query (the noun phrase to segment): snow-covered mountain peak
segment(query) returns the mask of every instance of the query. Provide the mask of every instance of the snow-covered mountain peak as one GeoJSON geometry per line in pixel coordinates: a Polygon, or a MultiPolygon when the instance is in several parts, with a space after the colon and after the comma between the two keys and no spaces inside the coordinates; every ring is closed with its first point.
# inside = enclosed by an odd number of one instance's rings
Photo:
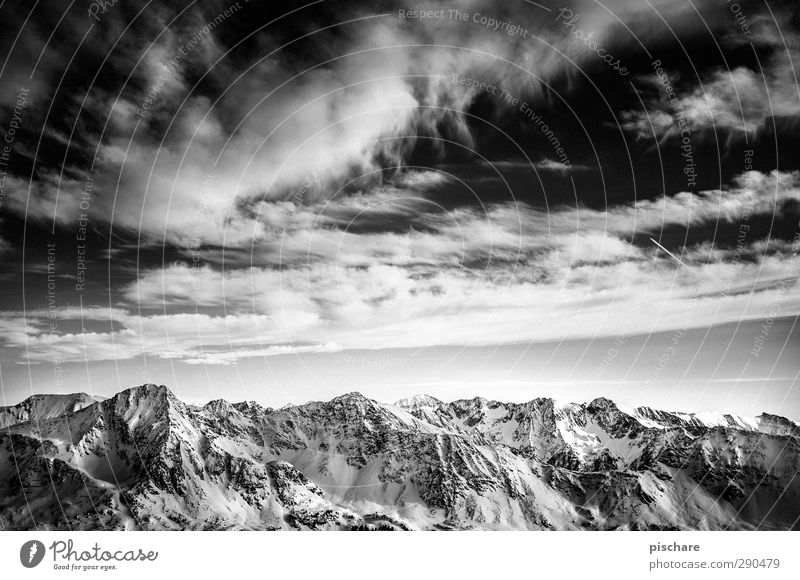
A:
{"type": "Polygon", "coordinates": [[[419,394],[414,396],[398,400],[393,405],[406,409],[417,409],[428,408],[430,409],[437,408],[443,405],[443,402],[432,396],[424,394],[419,394]]]}
{"type": "Polygon", "coordinates": [[[591,401],[587,404],[587,408],[591,410],[615,411],[619,411],[619,408],[614,401],[605,397],[597,397],[591,401]]]}
{"type": "Polygon", "coordinates": [[[800,435],[800,426],[796,423],[784,417],[767,413],[762,413],[755,418],[760,431],[766,433],[773,435],[796,436],[800,435]]]}
{"type": "Polygon", "coordinates": [[[223,399],[215,399],[205,404],[202,408],[218,415],[227,415],[233,412],[239,412],[235,405],[223,399]]]}
{"type": "Polygon", "coordinates": [[[334,403],[353,403],[351,402],[361,403],[365,402],[372,403],[376,403],[371,399],[369,399],[359,392],[355,391],[347,393],[332,398],[329,402],[334,403]]]}
{"type": "Polygon", "coordinates": [[[16,405],[0,407],[0,428],[4,428],[14,424],[30,421],[42,421],[77,411],[97,402],[99,398],[81,392],[69,394],[34,394],[16,405]]]}
{"type": "Polygon", "coordinates": [[[481,396],[477,396],[467,399],[460,399],[454,401],[450,404],[462,407],[480,407],[487,406],[490,402],[489,400],[481,396]]]}
{"type": "Polygon", "coordinates": [[[792,528],[800,518],[800,437],[795,422],[766,412],[752,420],[728,414],[666,412],[644,407],[628,410],[603,397],[584,403],[565,404],[543,397],[524,403],[504,403],[479,397],[446,403],[424,395],[385,405],[356,393],[273,411],[251,402],[231,404],[221,399],[196,407],[182,403],[166,387],[149,384],[122,391],[110,399],[37,422],[20,422],[0,431],[0,515],[4,529],[56,528],[211,529],[251,528],[266,529],[653,529],[792,528]],[[36,522],[27,507],[13,498],[25,498],[37,507],[36,522]]]}
{"type": "Polygon", "coordinates": [[[272,408],[267,408],[254,401],[242,401],[232,405],[236,410],[245,415],[254,415],[266,414],[272,412],[272,408]]]}
{"type": "Polygon", "coordinates": [[[163,385],[159,385],[152,383],[146,383],[141,385],[128,388],[115,395],[115,397],[119,397],[121,395],[136,399],[145,398],[154,398],[159,400],[163,400],[167,399],[172,400],[177,400],[177,398],[167,386],[163,385]]]}

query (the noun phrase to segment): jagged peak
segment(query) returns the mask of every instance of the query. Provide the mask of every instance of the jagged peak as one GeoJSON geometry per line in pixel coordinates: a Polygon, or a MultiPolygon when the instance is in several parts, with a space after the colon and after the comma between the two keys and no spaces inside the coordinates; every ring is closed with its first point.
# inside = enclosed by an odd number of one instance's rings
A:
{"type": "Polygon", "coordinates": [[[270,408],[266,408],[261,405],[255,401],[243,401],[232,404],[232,407],[238,411],[245,414],[249,414],[254,412],[263,413],[267,413],[273,410],[270,408]]]}
{"type": "Polygon", "coordinates": [[[352,392],[346,393],[333,398],[326,402],[321,403],[324,405],[336,405],[338,404],[346,406],[367,407],[384,407],[381,403],[365,396],[359,392],[354,391],[352,392]]]}
{"type": "Polygon", "coordinates": [[[620,410],[616,403],[612,400],[605,397],[597,397],[591,401],[586,405],[587,409],[603,409],[620,410]]]}
{"type": "Polygon", "coordinates": [[[280,412],[304,412],[310,410],[321,408],[325,409],[340,406],[347,408],[357,408],[361,409],[369,407],[384,407],[381,403],[367,397],[358,392],[355,391],[339,395],[328,400],[316,401],[310,401],[304,404],[297,405],[288,403],[277,410],[280,412]]]}
{"type": "Polygon", "coordinates": [[[158,385],[151,383],[147,383],[142,385],[131,387],[120,392],[103,402],[102,405],[113,407],[124,406],[138,406],[144,401],[150,401],[163,404],[170,406],[176,405],[185,406],[172,392],[169,388],[164,385],[158,385]]]}
{"type": "Polygon", "coordinates": [[[41,421],[80,411],[98,403],[98,399],[84,392],[67,394],[35,394],[25,399],[18,404],[0,408],[0,428],[8,427],[12,425],[24,423],[30,421],[41,421]]]}
{"type": "Polygon", "coordinates": [[[472,398],[458,399],[452,402],[451,405],[463,407],[468,406],[475,406],[482,407],[487,405],[490,401],[482,396],[476,396],[472,398]]]}
{"type": "Polygon", "coordinates": [[[34,403],[43,401],[66,402],[70,401],[81,402],[86,402],[90,403],[97,402],[103,399],[102,397],[95,397],[84,392],[75,392],[77,393],[59,394],[34,394],[24,399],[16,404],[5,406],[0,406],[0,409],[6,409],[16,407],[28,406],[34,403]]]}
{"type": "Polygon", "coordinates": [[[696,426],[704,428],[715,428],[717,427],[742,429],[750,431],[758,431],[758,422],[752,418],[734,414],[714,411],[699,411],[701,412],[685,413],[676,412],[671,414],[696,426]]]}
{"type": "Polygon", "coordinates": [[[791,420],[785,417],[765,412],[763,412],[757,416],[756,419],[773,422],[779,424],[787,426],[798,427],[798,424],[791,420]]]}
{"type": "Polygon", "coordinates": [[[220,398],[209,401],[202,408],[218,414],[221,413],[229,413],[233,410],[237,410],[235,406],[225,399],[220,398]]]}
{"type": "Polygon", "coordinates": [[[558,405],[564,403],[559,403],[556,399],[549,397],[537,397],[527,402],[527,404],[532,406],[537,407],[544,405],[551,405],[554,407],[558,405]]]}
{"type": "Polygon", "coordinates": [[[132,387],[119,392],[117,395],[128,393],[145,394],[149,396],[155,394],[159,395],[162,394],[174,398],[176,397],[166,385],[158,385],[154,383],[144,383],[144,384],[132,387]]]}
{"type": "Polygon", "coordinates": [[[359,392],[355,391],[351,391],[353,392],[345,393],[336,397],[332,398],[331,401],[361,400],[367,400],[372,401],[366,397],[359,392]]]}
{"type": "Polygon", "coordinates": [[[534,409],[549,408],[555,411],[575,410],[581,408],[580,404],[567,401],[551,397],[538,397],[531,400],[526,403],[522,403],[521,406],[525,406],[534,409]]]}
{"type": "MultiPolygon", "coordinates": [[[[606,423],[635,421],[647,428],[667,428],[682,427],[693,431],[721,427],[783,435],[800,435],[800,425],[785,417],[765,412],[753,418],[728,413],[705,411],[692,413],[661,410],[647,406],[628,408],[602,396],[585,403],[566,403],[550,397],[538,397],[526,403],[503,403],[478,396],[446,403],[435,397],[422,393],[396,401],[393,405],[386,405],[355,391],[342,394],[327,401],[310,402],[305,405],[286,405],[282,410],[313,408],[330,409],[337,404],[364,414],[369,408],[396,414],[397,409],[412,411],[416,409],[449,409],[462,413],[485,412],[498,406],[525,413],[551,409],[558,415],[591,413],[606,423]]],[[[0,407],[0,412],[5,412],[6,418],[0,417],[0,423],[5,426],[30,420],[34,416],[50,417],[61,415],[54,410],[65,401],[67,413],[96,404],[105,409],[116,408],[118,412],[128,413],[128,409],[135,407],[144,410],[153,405],[154,411],[175,409],[180,412],[189,408],[197,410],[205,409],[216,414],[228,414],[237,412],[247,415],[273,413],[277,411],[262,406],[253,400],[233,404],[224,399],[217,399],[200,406],[189,407],[180,401],[167,386],[147,383],[126,389],[106,400],[81,392],[66,394],[35,394],[14,406],[0,407]],[[40,409],[43,402],[48,408],[34,412],[34,407],[40,409]]]]}
{"type": "Polygon", "coordinates": [[[795,436],[800,435],[800,425],[789,419],[778,415],[763,412],[755,418],[760,431],[766,433],[778,435],[790,435],[795,436]]]}
{"type": "Polygon", "coordinates": [[[436,408],[444,404],[442,401],[432,396],[425,394],[418,394],[411,397],[401,399],[395,402],[394,405],[405,409],[436,408]]]}

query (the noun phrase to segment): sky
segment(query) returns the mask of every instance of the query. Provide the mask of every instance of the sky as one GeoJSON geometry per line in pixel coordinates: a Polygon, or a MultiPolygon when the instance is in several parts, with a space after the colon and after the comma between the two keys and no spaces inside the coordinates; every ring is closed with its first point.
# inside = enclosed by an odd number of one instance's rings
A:
{"type": "Polygon", "coordinates": [[[166,384],[187,402],[251,399],[272,406],[329,398],[354,390],[387,402],[422,392],[448,400],[476,396],[521,402],[541,395],[581,402],[603,395],[623,403],[686,411],[717,410],[753,415],[766,411],[800,420],[798,345],[800,220],[800,84],[800,10],[794,2],[594,1],[269,2],[239,1],[154,2],[19,2],[0,5],[5,32],[0,40],[0,404],[12,404],[33,393],[83,391],[105,396],[143,382],[166,384]]]}

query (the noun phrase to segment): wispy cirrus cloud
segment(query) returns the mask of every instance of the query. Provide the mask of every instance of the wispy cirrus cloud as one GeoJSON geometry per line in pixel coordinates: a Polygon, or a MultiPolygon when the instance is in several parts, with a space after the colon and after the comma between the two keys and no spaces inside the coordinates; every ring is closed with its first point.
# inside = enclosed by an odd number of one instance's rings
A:
{"type": "MultiPolygon", "coordinates": [[[[58,155],[30,175],[24,172],[9,182],[8,208],[33,220],[52,220],[67,228],[80,214],[81,184],[92,174],[96,193],[89,210],[93,221],[141,233],[143,240],[186,246],[199,235],[205,243],[244,246],[269,234],[245,208],[260,200],[293,199],[302,188],[302,203],[315,202],[352,180],[364,188],[380,179],[377,169],[401,167],[421,138],[439,153],[449,140],[473,149],[475,139],[466,113],[482,92],[450,81],[453,71],[498,84],[531,101],[543,98],[545,84],[581,78],[583,73],[601,69],[603,63],[555,21],[555,13],[523,2],[493,7],[492,16],[530,30],[529,38],[512,37],[471,21],[399,18],[397,7],[486,12],[483,2],[382,2],[378,13],[355,5],[341,8],[341,24],[321,26],[311,11],[304,11],[303,37],[316,48],[301,55],[286,39],[280,22],[265,28],[252,42],[260,59],[246,60],[225,41],[248,26],[252,4],[227,19],[184,54],[185,43],[219,13],[219,3],[201,2],[185,13],[165,4],[149,7],[127,26],[125,10],[110,10],[91,32],[74,68],[90,71],[106,56],[104,72],[86,92],[82,90],[56,100],[57,114],[75,120],[74,127],[51,122],[43,133],[58,155]],[[72,153],[60,155],[67,143],[72,153]]],[[[620,23],[643,23],[657,11],[674,26],[697,27],[691,5],[660,0],[643,5],[614,1],[602,6],[583,0],[567,3],[608,49],[630,50],[638,44],[620,23]]],[[[53,27],[56,45],[67,45],[87,32],[87,21],[69,12],[62,20],[24,34],[25,47],[13,62],[12,78],[38,65],[36,94],[45,94],[58,84],[71,51],[52,51],[39,63],[33,58],[53,27]]],[[[32,102],[27,114],[30,127],[42,119],[47,111],[43,100],[32,102]]],[[[640,38],[663,39],[671,34],[668,27],[639,30],[640,38]]],[[[722,27],[717,6],[706,17],[712,28],[722,27]]],[[[499,116],[520,114],[500,100],[496,102],[499,116]]],[[[545,160],[538,167],[545,170],[563,169],[545,160]]],[[[74,81],[83,89],[91,78],[74,81]]]]}

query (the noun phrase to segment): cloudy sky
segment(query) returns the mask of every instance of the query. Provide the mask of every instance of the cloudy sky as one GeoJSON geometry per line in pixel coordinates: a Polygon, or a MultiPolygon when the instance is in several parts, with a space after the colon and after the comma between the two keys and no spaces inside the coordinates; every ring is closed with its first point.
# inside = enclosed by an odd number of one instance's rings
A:
{"type": "Polygon", "coordinates": [[[36,392],[87,392],[104,395],[147,381],[170,385],[184,400],[254,399],[270,406],[325,398],[355,389],[386,402],[423,391],[446,399],[477,395],[504,400],[526,400],[540,395],[581,402],[603,394],[626,404],[689,410],[719,409],[752,415],[768,411],[799,419],[800,209],[800,11],[795,2],[663,0],[329,2],[127,1],[105,6],[80,1],[0,3],[4,32],[0,41],[0,257],[0,377],[4,404],[36,392]]]}

